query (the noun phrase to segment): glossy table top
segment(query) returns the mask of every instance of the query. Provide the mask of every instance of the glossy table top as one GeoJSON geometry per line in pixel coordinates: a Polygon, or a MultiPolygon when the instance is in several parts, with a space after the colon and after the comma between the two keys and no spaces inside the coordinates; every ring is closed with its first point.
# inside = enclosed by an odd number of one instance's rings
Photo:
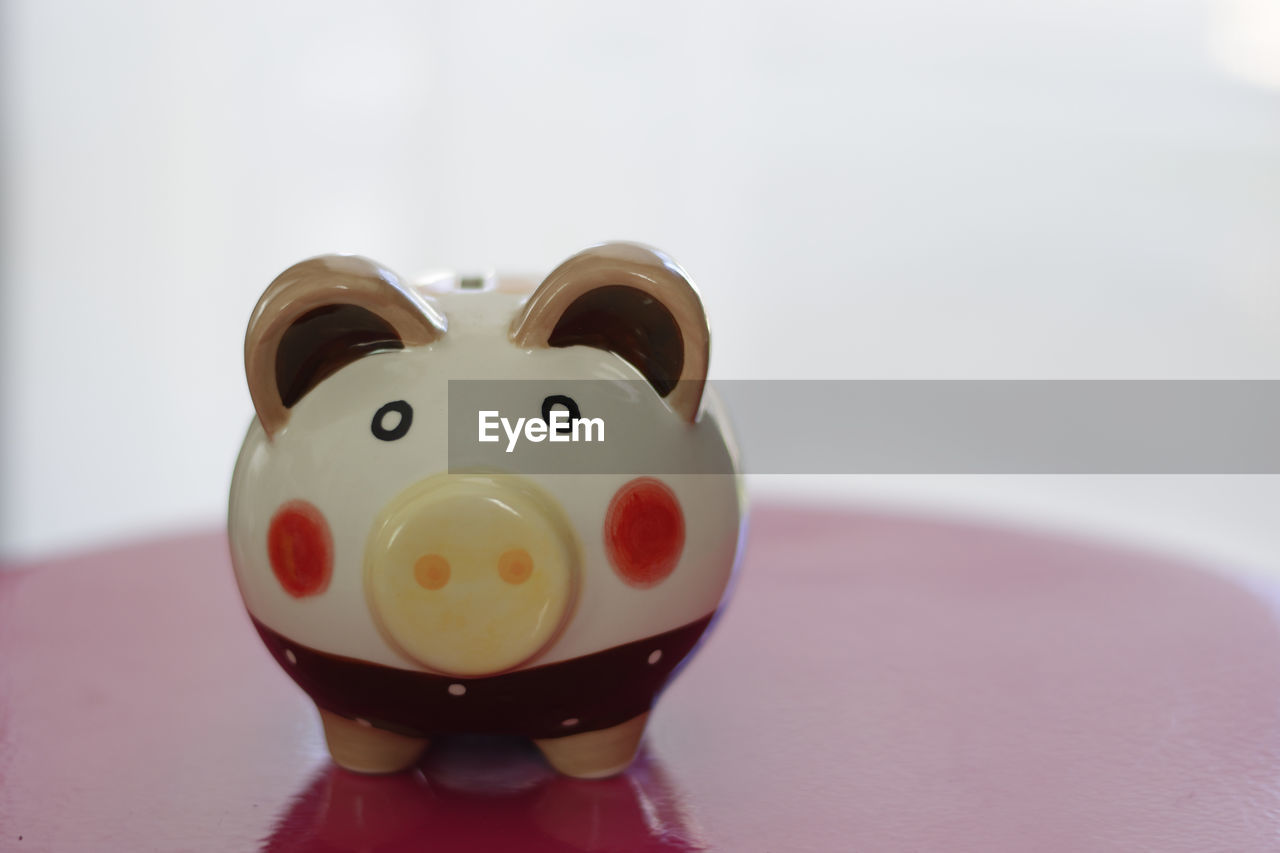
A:
{"type": "Polygon", "coordinates": [[[417,773],[367,778],[336,769],[327,759],[314,709],[263,650],[239,601],[221,534],[212,532],[79,556],[0,575],[0,850],[733,850],[1273,850],[1280,831],[1280,638],[1276,589],[1175,560],[1020,532],[904,517],[764,506],[757,509],[735,598],[710,638],[658,705],[640,759],[627,774],[607,781],[576,781],[552,775],[532,746],[502,739],[456,739],[434,743],[417,773]]]}

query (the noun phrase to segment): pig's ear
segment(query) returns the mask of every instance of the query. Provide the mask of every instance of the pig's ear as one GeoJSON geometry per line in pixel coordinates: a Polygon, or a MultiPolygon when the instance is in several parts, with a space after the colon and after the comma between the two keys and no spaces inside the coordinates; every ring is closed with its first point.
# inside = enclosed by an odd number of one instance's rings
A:
{"type": "Polygon", "coordinates": [[[395,275],[366,258],[332,255],[314,258],[294,265],[275,279],[261,297],[250,319],[245,342],[245,366],[251,396],[259,419],[269,437],[287,422],[290,409],[323,379],[357,359],[373,353],[430,343],[444,334],[445,321],[429,301],[399,283],[395,275]]]}
{"type": "Polygon", "coordinates": [[[586,345],[613,352],[637,368],[677,413],[690,422],[696,419],[708,368],[709,332],[700,297],[685,273],[671,258],[652,248],[632,243],[606,243],[586,250],[568,259],[552,272],[535,291],[513,323],[511,337],[521,347],[586,345]]]}

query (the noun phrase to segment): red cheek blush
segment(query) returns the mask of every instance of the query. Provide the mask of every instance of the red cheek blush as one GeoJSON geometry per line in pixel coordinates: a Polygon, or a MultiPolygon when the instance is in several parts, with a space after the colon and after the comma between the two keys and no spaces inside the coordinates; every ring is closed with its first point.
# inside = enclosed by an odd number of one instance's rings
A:
{"type": "Polygon", "coordinates": [[[643,477],[628,482],[613,496],[607,511],[604,526],[604,540],[609,560],[621,578],[631,586],[642,588],[655,586],[669,576],[677,565],[685,540],[685,525],[682,510],[673,491],[658,479],[643,477]]]}
{"type": "Polygon", "coordinates": [[[269,560],[276,578],[287,593],[297,599],[321,594],[327,589],[332,574],[333,556],[332,536],[325,518],[315,506],[305,501],[296,500],[285,503],[277,510],[270,523],[267,543],[269,560]]]}

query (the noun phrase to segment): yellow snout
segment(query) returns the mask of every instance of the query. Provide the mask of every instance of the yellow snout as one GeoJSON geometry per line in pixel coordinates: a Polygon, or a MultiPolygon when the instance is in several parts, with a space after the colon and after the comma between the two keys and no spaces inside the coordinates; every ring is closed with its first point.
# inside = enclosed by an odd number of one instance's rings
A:
{"type": "Polygon", "coordinates": [[[519,478],[496,475],[439,475],[415,484],[390,502],[373,525],[365,554],[365,583],[367,600],[381,629],[400,650],[428,669],[453,675],[476,676],[505,671],[532,660],[552,644],[568,620],[577,597],[579,572],[576,543],[562,512],[551,498],[519,478]]]}

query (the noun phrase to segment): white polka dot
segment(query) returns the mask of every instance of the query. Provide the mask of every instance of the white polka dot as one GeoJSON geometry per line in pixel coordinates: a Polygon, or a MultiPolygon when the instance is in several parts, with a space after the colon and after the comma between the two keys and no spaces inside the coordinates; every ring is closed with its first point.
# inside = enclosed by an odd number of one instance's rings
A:
{"type": "Polygon", "coordinates": [[[291,664],[296,665],[297,659],[295,653],[290,649],[285,652],[286,660],[291,664]]]}
{"type": "Polygon", "coordinates": [[[355,721],[357,724],[363,727],[372,727],[372,724],[367,720],[363,718],[356,718],[355,721]]]}
{"type": "Polygon", "coordinates": [[[661,660],[662,654],[662,650],[654,650],[648,657],[648,663],[651,665],[655,664],[661,660]]]}
{"type": "Polygon", "coordinates": [[[569,718],[562,721],[561,725],[565,727],[571,727],[575,726],[580,722],[578,718],[569,718]]]}
{"type": "Polygon", "coordinates": [[[458,683],[453,683],[448,686],[448,692],[452,695],[457,696],[461,696],[466,693],[466,689],[465,685],[458,683]]]}

